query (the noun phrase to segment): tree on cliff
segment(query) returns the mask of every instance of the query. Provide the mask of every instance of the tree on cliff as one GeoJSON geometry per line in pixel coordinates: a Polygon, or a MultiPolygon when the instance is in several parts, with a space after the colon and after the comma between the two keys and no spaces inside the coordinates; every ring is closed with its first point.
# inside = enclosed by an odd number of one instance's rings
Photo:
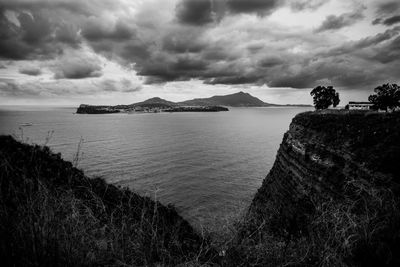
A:
{"type": "Polygon", "coordinates": [[[391,84],[387,83],[389,84],[384,84],[381,86],[376,87],[374,90],[375,94],[369,96],[368,100],[373,104],[374,104],[373,109],[377,109],[376,110],[380,109],[384,110],[393,109],[397,107],[400,107],[400,87],[396,84],[391,84]]]}
{"type": "Polygon", "coordinates": [[[324,87],[326,86],[318,86],[312,90],[310,94],[313,98],[314,105],[317,110],[323,109],[327,109],[329,106],[333,105],[333,107],[336,107],[339,103],[340,102],[339,95],[336,91],[332,86],[324,87]]]}

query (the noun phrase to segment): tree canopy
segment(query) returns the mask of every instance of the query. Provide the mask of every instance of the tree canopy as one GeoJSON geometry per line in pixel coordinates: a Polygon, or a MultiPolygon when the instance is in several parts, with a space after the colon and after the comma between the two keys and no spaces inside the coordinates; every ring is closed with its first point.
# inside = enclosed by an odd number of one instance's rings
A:
{"type": "Polygon", "coordinates": [[[339,95],[336,91],[332,86],[324,87],[326,86],[318,86],[312,90],[310,94],[313,98],[314,105],[317,110],[323,109],[327,109],[329,106],[333,105],[333,107],[336,107],[339,103],[340,102],[339,95]]]}
{"type": "Polygon", "coordinates": [[[373,109],[379,110],[378,109],[384,110],[393,109],[397,107],[400,107],[400,87],[396,84],[391,84],[387,83],[389,84],[384,84],[375,88],[374,90],[375,94],[369,96],[368,100],[373,104],[373,109]]]}

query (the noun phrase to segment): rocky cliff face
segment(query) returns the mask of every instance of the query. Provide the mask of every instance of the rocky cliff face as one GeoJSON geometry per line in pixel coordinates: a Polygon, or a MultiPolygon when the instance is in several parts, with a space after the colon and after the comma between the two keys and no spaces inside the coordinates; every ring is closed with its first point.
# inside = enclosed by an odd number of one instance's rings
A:
{"type": "Polygon", "coordinates": [[[255,197],[251,206],[251,211],[262,209],[267,203],[274,202],[275,207],[284,207],[290,213],[292,208],[299,205],[301,201],[331,200],[343,197],[344,190],[349,181],[357,180],[374,181],[379,180],[386,183],[390,181],[392,186],[400,181],[400,134],[398,128],[400,124],[400,114],[356,113],[321,113],[312,112],[300,114],[293,119],[289,131],[285,134],[273,167],[255,197]]]}
{"type": "Polygon", "coordinates": [[[258,250],[263,256],[257,255],[247,256],[247,261],[268,264],[275,260],[275,264],[284,264],[288,258],[297,264],[340,265],[363,265],[373,263],[392,265],[399,262],[392,256],[399,251],[398,208],[400,173],[400,113],[387,114],[356,112],[308,112],[296,116],[291,123],[289,131],[285,134],[273,166],[253,200],[235,250],[249,255],[258,250]]]}

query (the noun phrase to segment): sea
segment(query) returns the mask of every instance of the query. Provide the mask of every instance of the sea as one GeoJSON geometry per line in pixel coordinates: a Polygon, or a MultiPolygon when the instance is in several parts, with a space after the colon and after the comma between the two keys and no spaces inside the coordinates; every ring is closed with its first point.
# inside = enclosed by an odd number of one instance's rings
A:
{"type": "Polygon", "coordinates": [[[49,146],[53,152],[60,153],[65,160],[71,161],[84,171],[89,177],[101,177],[110,183],[129,188],[142,195],[146,195],[163,203],[174,205],[179,213],[197,228],[218,229],[229,222],[240,219],[272,166],[284,133],[295,115],[312,109],[307,107],[230,108],[228,112],[113,114],[88,115],[75,114],[76,107],[0,106],[0,134],[12,135],[19,140],[30,143],[49,146]]]}

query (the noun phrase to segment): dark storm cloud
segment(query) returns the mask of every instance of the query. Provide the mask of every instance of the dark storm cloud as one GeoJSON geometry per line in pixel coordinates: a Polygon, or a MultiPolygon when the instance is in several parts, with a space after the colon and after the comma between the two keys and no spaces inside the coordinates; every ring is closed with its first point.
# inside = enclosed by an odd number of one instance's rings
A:
{"type": "Polygon", "coordinates": [[[285,62],[282,58],[275,56],[269,56],[262,59],[258,62],[258,64],[260,67],[264,67],[268,68],[281,65],[285,62]]]}
{"type": "Polygon", "coordinates": [[[0,9],[0,57],[4,58],[13,59],[22,59],[28,57],[31,52],[32,54],[36,47],[43,51],[40,45],[38,45],[40,39],[46,31],[47,27],[46,26],[44,32],[38,34],[38,37],[33,37],[36,35],[32,31],[35,27],[30,25],[28,20],[32,21],[31,17],[27,18],[28,14],[22,14],[18,17],[21,19],[21,27],[17,26],[7,19],[4,9],[0,9]],[[23,29],[24,25],[28,25],[27,29],[23,29]]]}
{"type": "Polygon", "coordinates": [[[265,16],[270,14],[280,7],[287,5],[291,7],[292,10],[297,11],[308,9],[316,9],[330,1],[328,0],[180,0],[176,7],[176,17],[180,23],[199,26],[208,24],[217,21],[230,14],[240,14],[245,13],[252,14],[256,14],[260,16],[265,16]]]}
{"type": "Polygon", "coordinates": [[[181,23],[193,25],[201,25],[209,23],[213,21],[212,12],[212,4],[211,0],[183,0],[177,4],[176,9],[176,15],[178,19],[181,23]]]}
{"type": "Polygon", "coordinates": [[[310,9],[314,10],[320,7],[330,1],[331,0],[301,0],[293,1],[295,0],[290,0],[289,3],[291,8],[295,11],[301,11],[306,9],[310,9]]]}
{"type": "MultiPolygon", "coordinates": [[[[166,45],[162,46],[163,50],[154,52],[154,48],[150,50],[150,59],[137,66],[139,75],[146,76],[146,83],[164,83],[170,81],[182,81],[197,78],[208,84],[252,84],[259,85],[266,84],[271,87],[310,88],[320,84],[331,84],[344,87],[357,87],[364,86],[393,77],[393,73],[385,72],[376,67],[366,69],[359,66],[372,65],[379,60],[374,58],[379,50],[383,52],[379,55],[383,60],[386,55],[383,51],[394,51],[395,44],[384,47],[383,43],[391,42],[400,31],[397,27],[376,35],[329,49],[318,49],[318,37],[312,34],[296,33],[287,33],[274,36],[273,31],[269,36],[270,40],[262,43],[253,43],[243,46],[244,50],[238,49],[237,44],[247,41],[245,35],[242,39],[232,40],[226,37],[219,36],[219,41],[205,44],[200,37],[192,43],[188,42],[188,47],[194,44],[202,44],[201,49],[185,49],[185,41],[179,49],[172,49],[166,45]],[[302,42],[315,42],[315,48],[305,54],[301,53],[291,52],[292,48],[302,42]],[[274,47],[274,40],[280,40],[285,38],[285,43],[278,47],[274,47]]],[[[322,36],[320,45],[325,45],[322,36]]]]}
{"type": "Polygon", "coordinates": [[[132,40],[125,45],[124,44],[122,51],[120,52],[122,56],[135,62],[140,63],[144,62],[147,59],[151,56],[151,52],[148,44],[140,40],[132,40]]]}
{"type": "Polygon", "coordinates": [[[153,83],[161,83],[169,81],[185,81],[197,77],[201,76],[203,72],[207,70],[208,62],[201,59],[192,58],[192,57],[183,55],[185,56],[178,56],[175,58],[166,59],[162,60],[158,60],[155,57],[152,61],[142,65],[138,73],[140,75],[146,76],[146,83],[150,84],[153,83]]]}
{"type": "Polygon", "coordinates": [[[358,11],[343,14],[338,16],[334,15],[330,15],[322,22],[321,26],[316,29],[316,32],[330,31],[334,30],[338,30],[345,27],[352,25],[364,18],[364,16],[362,10],[358,10],[358,11]]]}
{"type": "Polygon", "coordinates": [[[259,15],[266,15],[272,13],[279,5],[282,1],[276,0],[227,0],[227,6],[229,10],[233,13],[255,13],[259,15]]]}
{"type": "Polygon", "coordinates": [[[196,40],[197,38],[196,34],[192,34],[188,33],[190,34],[178,35],[168,35],[163,38],[162,42],[162,46],[163,50],[168,51],[174,53],[195,53],[200,52],[205,49],[207,45],[204,41],[198,40],[196,40]]]}
{"type": "Polygon", "coordinates": [[[375,47],[379,45],[383,42],[387,41],[398,35],[400,32],[400,27],[394,27],[396,28],[389,29],[382,33],[379,33],[373,36],[368,37],[355,41],[348,42],[340,46],[331,49],[321,54],[321,55],[326,56],[334,56],[346,54],[353,53],[366,48],[375,47]]]}
{"type": "Polygon", "coordinates": [[[345,44],[317,54],[318,61],[316,63],[310,62],[302,66],[302,71],[295,77],[310,77],[309,82],[321,80],[328,80],[334,85],[346,87],[363,87],[381,83],[391,80],[395,77],[398,77],[400,64],[397,59],[400,57],[400,27],[395,27],[377,35],[346,43],[345,44]]]}
{"type": "Polygon", "coordinates": [[[396,0],[394,1],[392,1],[380,3],[378,5],[377,14],[380,15],[384,15],[393,13],[400,9],[400,2],[396,0]]]}
{"type": "Polygon", "coordinates": [[[92,41],[98,41],[106,39],[110,39],[116,41],[121,41],[128,40],[133,37],[135,32],[133,28],[126,24],[122,21],[118,21],[113,28],[108,28],[100,23],[97,18],[91,17],[87,21],[82,30],[82,34],[87,40],[92,41]]]}
{"type": "Polygon", "coordinates": [[[207,63],[206,62],[202,60],[192,59],[188,57],[182,57],[184,58],[180,58],[175,62],[171,66],[174,71],[181,72],[201,71],[206,69],[207,65],[207,63]]]}
{"type": "Polygon", "coordinates": [[[376,14],[377,18],[372,21],[373,26],[374,25],[381,24],[388,26],[390,26],[396,24],[400,22],[400,17],[399,13],[400,9],[400,2],[398,1],[392,1],[386,2],[388,1],[381,3],[377,4],[376,9],[376,14]]]}
{"type": "Polygon", "coordinates": [[[22,74],[24,74],[32,76],[37,76],[41,75],[42,72],[41,69],[35,66],[24,66],[19,69],[19,72],[22,74]]]}
{"type": "Polygon", "coordinates": [[[62,68],[60,72],[58,72],[54,75],[55,79],[82,79],[92,77],[100,77],[102,74],[99,70],[90,66],[78,65],[80,66],[76,66],[69,68],[62,68]]]}
{"type": "Polygon", "coordinates": [[[385,64],[393,62],[397,62],[400,57],[400,37],[398,37],[386,44],[380,49],[376,51],[376,52],[372,57],[372,59],[376,60],[381,63],[385,64]]]}
{"type": "Polygon", "coordinates": [[[104,10],[113,11],[120,3],[117,1],[106,0],[102,1],[90,0],[85,1],[71,0],[51,0],[53,1],[41,0],[36,1],[28,0],[2,0],[0,4],[0,57],[16,60],[27,59],[37,59],[54,58],[63,52],[66,47],[78,48],[82,42],[81,31],[88,40],[110,38],[119,41],[129,38],[132,33],[131,29],[123,23],[117,23],[113,29],[102,29],[99,25],[107,24],[109,22],[98,23],[95,25],[89,23],[96,19],[104,10]],[[14,13],[17,21],[12,21],[4,14],[9,11],[14,13]]]}
{"type": "Polygon", "coordinates": [[[395,24],[400,23],[400,15],[395,15],[397,16],[393,16],[384,20],[382,23],[388,26],[394,25],[395,24]]]}
{"type": "Polygon", "coordinates": [[[372,25],[376,25],[381,23],[382,21],[382,19],[381,18],[377,18],[372,21],[372,25]]]}
{"type": "Polygon", "coordinates": [[[5,9],[0,9],[0,57],[3,58],[18,60],[24,59],[47,58],[51,58],[62,52],[62,45],[65,43],[76,47],[80,40],[77,34],[77,29],[75,33],[65,24],[53,23],[49,18],[46,13],[39,11],[31,11],[28,13],[24,11],[19,12],[17,18],[19,25],[16,25],[5,16],[5,9]]]}
{"type": "MultiPolygon", "coordinates": [[[[320,84],[331,84],[336,86],[345,87],[364,86],[379,80],[379,74],[372,75],[375,69],[366,70],[360,68],[356,65],[351,63],[351,61],[341,57],[336,57],[332,58],[327,58],[314,62],[309,62],[303,65],[299,71],[290,73],[290,71],[279,76],[274,77],[268,82],[268,86],[275,87],[310,88],[314,87],[320,84]]],[[[357,62],[359,64],[363,61],[356,58],[352,58],[353,63],[357,62]]]]}
{"type": "Polygon", "coordinates": [[[81,37],[79,32],[80,30],[77,25],[69,24],[64,22],[60,22],[58,26],[55,30],[54,34],[57,41],[67,44],[73,47],[78,47],[78,46],[81,42],[81,37]]]}

